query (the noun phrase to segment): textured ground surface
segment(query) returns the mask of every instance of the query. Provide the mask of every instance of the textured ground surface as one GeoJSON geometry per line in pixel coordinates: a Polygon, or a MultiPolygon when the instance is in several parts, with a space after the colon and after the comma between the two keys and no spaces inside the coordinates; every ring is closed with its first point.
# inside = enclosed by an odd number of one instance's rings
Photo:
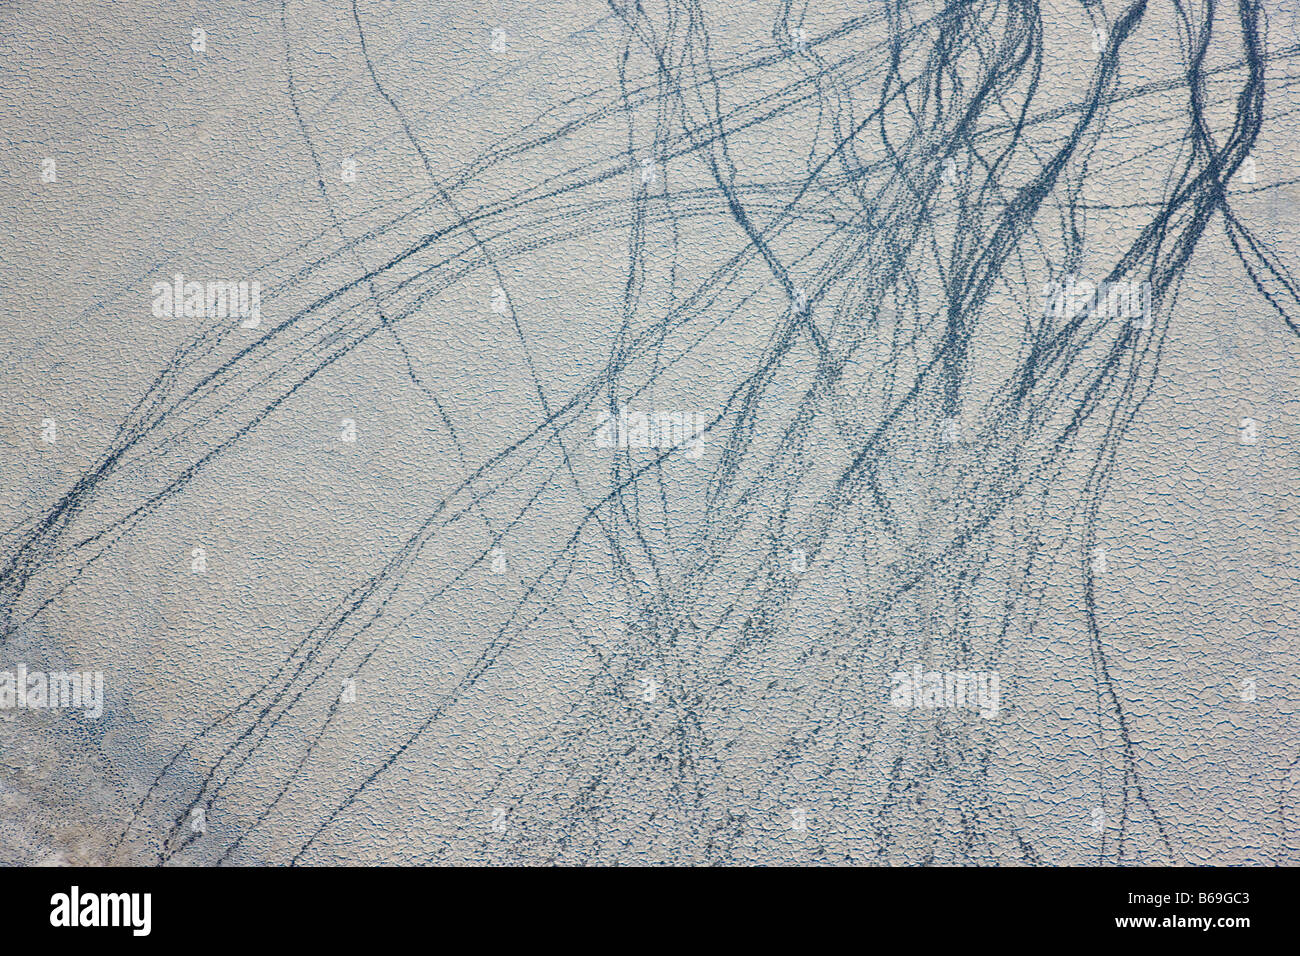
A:
{"type": "Polygon", "coordinates": [[[1300,863],[1300,379],[1296,4],[773,2],[126,2],[65,4],[8,3],[0,13],[0,161],[5,219],[0,248],[0,668],[104,674],[103,714],[19,706],[0,712],[0,862],[1022,863],[1300,863]],[[916,667],[997,677],[997,712],[900,706],[893,675],[916,667]],[[177,273],[197,282],[259,282],[261,319],[156,314],[155,299],[177,273]],[[1095,309],[1045,309],[1044,287],[1064,279],[1138,282],[1152,303],[1136,323],[1095,309]]]}

